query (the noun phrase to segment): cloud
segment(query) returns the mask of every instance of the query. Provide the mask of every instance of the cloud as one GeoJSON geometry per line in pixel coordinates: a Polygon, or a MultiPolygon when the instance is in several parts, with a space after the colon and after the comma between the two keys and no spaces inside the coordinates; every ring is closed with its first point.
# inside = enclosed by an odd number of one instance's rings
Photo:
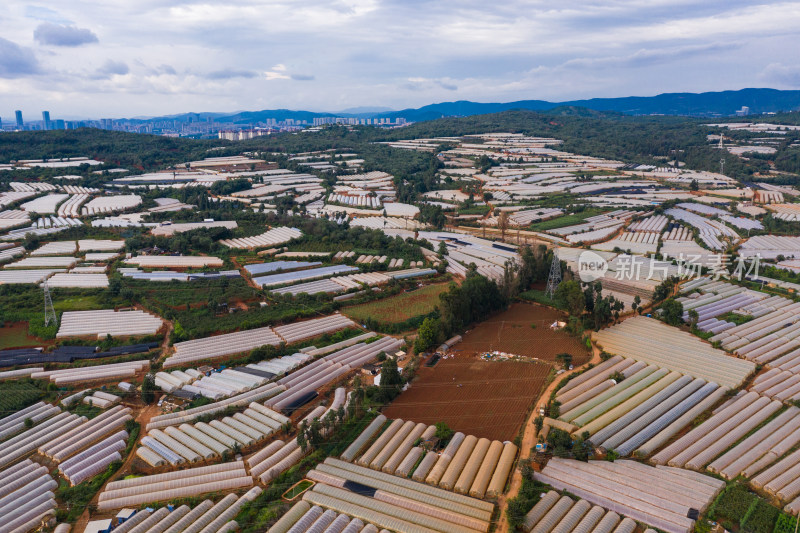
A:
{"type": "Polygon", "coordinates": [[[0,78],[17,78],[33,74],[37,74],[40,70],[39,62],[33,52],[28,48],[22,47],[13,42],[0,37],[0,78]]]}
{"type": "Polygon", "coordinates": [[[402,86],[406,89],[412,91],[427,91],[438,87],[450,91],[458,91],[458,86],[451,82],[440,79],[432,79],[420,77],[414,77],[412,78],[408,78],[407,82],[402,86]]]}
{"type": "Polygon", "coordinates": [[[209,72],[205,77],[213,80],[222,80],[236,78],[254,78],[259,75],[256,71],[248,70],[227,68],[225,69],[209,72]]]}
{"type": "Polygon", "coordinates": [[[37,20],[41,20],[58,23],[70,24],[71,22],[56,11],[47,7],[31,5],[27,5],[25,9],[25,17],[37,20]]]}
{"type": "Polygon", "coordinates": [[[287,69],[285,65],[281,64],[276,64],[278,65],[273,66],[271,70],[265,72],[264,74],[267,80],[291,79],[291,77],[286,73],[287,69]]]}
{"type": "Polygon", "coordinates": [[[98,42],[98,38],[91,30],[70,26],[46,22],[39,25],[34,32],[34,39],[41,44],[53,46],[74,47],[98,42]]]}
{"type": "Polygon", "coordinates": [[[108,79],[116,75],[127,75],[131,70],[125,62],[108,59],[101,67],[97,69],[93,75],[93,79],[108,79]]]}
{"type": "Polygon", "coordinates": [[[732,50],[740,46],[736,44],[713,43],[701,45],[692,45],[654,49],[640,49],[631,54],[624,56],[590,57],[577,58],[566,61],[562,66],[568,68],[593,68],[628,67],[643,67],[660,64],[710,53],[732,50]]]}
{"type": "Polygon", "coordinates": [[[800,65],[789,66],[778,63],[773,63],[765,67],[759,75],[759,78],[770,83],[777,83],[791,87],[800,87],[800,65]]]}
{"type": "Polygon", "coordinates": [[[166,64],[162,64],[157,67],[149,69],[151,73],[157,75],[169,75],[174,76],[178,74],[175,68],[170,65],[166,64]]]}
{"type": "Polygon", "coordinates": [[[293,74],[289,77],[294,80],[299,81],[311,81],[315,79],[315,75],[297,74],[293,74]]]}

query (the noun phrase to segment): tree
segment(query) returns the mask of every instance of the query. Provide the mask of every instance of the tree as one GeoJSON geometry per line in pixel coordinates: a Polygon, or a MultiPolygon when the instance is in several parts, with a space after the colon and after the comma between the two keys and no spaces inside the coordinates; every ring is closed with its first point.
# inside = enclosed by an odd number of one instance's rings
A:
{"type": "Polygon", "coordinates": [[[544,418],[542,416],[538,416],[534,419],[533,423],[536,429],[537,435],[542,431],[543,426],[544,422],[544,418]]]}
{"type": "Polygon", "coordinates": [[[142,391],[142,401],[147,404],[152,404],[155,400],[155,395],[156,387],[153,374],[149,374],[145,376],[141,389],[142,391]]]}
{"type": "Polygon", "coordinates": [[[557,419],[560,415],[560,409],[561,403],[556,400],[549,404],[548,409],[548,415],[550,418],[557,419]]]}
{"type": "Polygon", "coordinates": [[[381,371],[381,375],[379,391],[379,399],[383,404],[387,404],[393,400],[399,393],[402,385],[402,379],[395,358],[390,357],[382,364],[381,371]]]}
{"type": "Polygon", "coordinates": [[[590,435],[588,432],[584,431],[579,438],[575,440],[572,446],[572,455],[577,460],[586,462],[593,453],[593,449],[590,441],[589,440],[590,435]]]}
{"type": "Polygon", "coordinates": [[[583,312],[585,308],[585,300],[578,281],[572,280],[568,281],[563,281],[558,287],[555,292],[555,298],[558,305],[567,309],[572,316],[580,316],[583,312]]]}
{"type": "Polygon", "coordinates": [[[673,276],[664,280],[661,284],[657,286],[654,292],[654,301],[658,302],[663,300],[671,296],[677,282],[677,278],[673,276]]]}
{"type": "Polygon", "coordinates": [[[506,232],[509,226],[509,211],[503,211],[499,214],[497,223],[499,228],[501,232],[501,240],[504,241],[506,232]]]}
{"type": "Polygon", "coordinates": [[[690,320],[690,324],[692,330],[696,329],[699,318],[699,314],[698,313],[695,309],[692,309],[688,311],[688,316],[690,320]]]}
{"type": "Polygon", "coordinates": [[[564,368],[568,369],[572,362],[572,355],[568,353],[564,352],[556,355],[556,360],[561,363],[564,368]]]}
{"type": "Polygon", "coordinates": [[[442,422],[438,422],[434,425],[436,429],[433,437],[437,438],[442,445],[450,441],[454,433],[454,432],[446,423],[442,422]]]}
{"type": "Polygon", "coordinates": [[[683,309],[682,304],[673,298],[669,298],[662,303],[662,317],[667,324],[675,326],[680,325],[682,321],[683,309]]]}
{"type": "Polygon", "coordinates": [[[423,321],[418,330],[418,336],[415,342],[415,351],[418,353],[424,352],[436,344],[439,333],[441,329],[439,319],[428,317],[423,320],[423,321]]]}
{"type": "Polygon", "coordinates": [[[307,448],[308,444],[306,437],[307,423],[306,421],[303,421],[298,429],[297,439],[297,443],[300,448],[305,452],[307,448]]]}
{"type": "Polygon", "coordinates": [[[446,256],[448,252],[447,247],[444,241],[440,241],[438,248],[438,254],[440,259],[444,258],[446,256]]]}
{"type": "Polygon", "coordinates": [[[602,328],[611,320],[612,314],[612,309],[611,304],[608,298],[600,298],[595,302],[594,313],[595,330],[597,331],[602,328]]]}
{"type": "MultiPolygon", "coordinates": [[[[631,306],[633,311],[636,312],[638,307],[639,309],[641,304],[641,299],[637,294],[634,298],[631,306]]],[[[641,313],[641,311],[638,312],[641,313]]]]}

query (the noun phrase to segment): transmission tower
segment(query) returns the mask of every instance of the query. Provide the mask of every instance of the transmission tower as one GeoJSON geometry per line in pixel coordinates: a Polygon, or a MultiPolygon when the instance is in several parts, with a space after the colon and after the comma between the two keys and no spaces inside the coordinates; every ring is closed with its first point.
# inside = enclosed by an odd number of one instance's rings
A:
{"type": "Polygon", "coordinates": [[[561,265],[555,248],[553,254],[553,259],[549,275],[545,295],[550,298],[553,299],[557,288],[562,281],[561,272],[561,265]]]}
{"type": "Polygon", "coordinates": [[[722,158],[720,160],[720,174],[724,176],[724,170],[725,160],[726,159],[722,158]]]}
{"type": "Polygon", "coordinates": [[[46,328],[52,322],[57,324],[57,316],[55,312],[50,293],[48,284],[46,279],[43,284],[44,301],[45,315],[44,320],[46,328]]]}

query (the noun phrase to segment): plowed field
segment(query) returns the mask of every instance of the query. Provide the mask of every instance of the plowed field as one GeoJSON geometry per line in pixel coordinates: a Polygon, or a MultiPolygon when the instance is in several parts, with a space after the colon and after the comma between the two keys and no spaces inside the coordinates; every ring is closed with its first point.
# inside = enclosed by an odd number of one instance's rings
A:
{"type": "Polygon", "coordinates": [[[529,409],[541,393],[551,366],[543,363],[510,361],[504,362],[495,361],[489,362],[472,357],[458,356],[440,361],[433,367],[421,366],[415,379],[407,391],[403,392],[383,413],[390,419],[398,418],[429,424],[444,422],[453,430],[491,439],[510,440],[517,435],[529,409]]]}
{"type": "Polygon", "coordinates": [[[578,338],[569,334],[562,330],[552,330],[549,325],[558,320],[566,320],[565,315],[557,310],[534,304],[515,303],[508,310],[493,316],[468,331],[460,342],[452,350],[456,354],[474,355],[496,350],[520,356],[535,357],[543,361],[554,362],[557,354],[566,352],[573,356],[573,366],[583,365],[591,356],[578,338]]]}

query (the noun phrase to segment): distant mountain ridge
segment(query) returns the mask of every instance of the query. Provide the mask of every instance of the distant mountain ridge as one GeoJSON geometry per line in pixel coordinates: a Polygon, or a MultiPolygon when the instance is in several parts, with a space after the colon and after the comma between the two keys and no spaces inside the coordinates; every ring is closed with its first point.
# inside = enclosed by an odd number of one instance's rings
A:
{"type": "Polygon", "coordinates": [[[536,111],[546,111],[560,107],[580,107],[596,111],[615,112],[631,115],[652,115],[656,114],[707,117],[723,117],[732,116],[743,106],[750,107],[750,113],[756,115],[769,112],[792,111],[800,110],[800,90],[781,90],[765,88],[747,88],[739,90],[697,93],[670,93],[641,97],[637,96],[610,98],[597,98],[559,102],[539,100],[525,100],[502,103],[483,103],[468,101],[445,102],[397,111],[368,111],[368,108],[353,108],[349,111],[366,111],[349,113],[332,113],[282,109],[254,111],[244,111],[233,113],[191,113],[153,118],[143,121],[174,120],[187,120],[191,117],[203,120],[210,118],[216,121],[247,125],[274,119],[280,121],[290,119],[311,121],[315,118],[331,116],[361,118],[403,118],[410,122],[417,122],[452,116],[467,116],[500,112],[513,109],[524,109],[536,111]]]}
{"type": "Polygon", "coordinates": [[[402,117],[410,121],[430,120],[447,116],[466,116],[499,112],[514,109],[524,109],[538,111],[545,111],[560,107],[581,107],[593,110],[617,112],[632,115],[651,115],[655,114],[693,116],[732,116],[743,106],[749,107],[751,115],[769,112],[792,111],[800,109],[800,90],[781,90],[761,88],[752,88],[735,91],[708,92],[702,93],[667,93],[649,97],[598,98],[560,102],[552,102],[540,100],[526,100],[503,103],[479,103],[468,101],[444,102],[416,108],[381,114],[380,117],[402,117]]]}

